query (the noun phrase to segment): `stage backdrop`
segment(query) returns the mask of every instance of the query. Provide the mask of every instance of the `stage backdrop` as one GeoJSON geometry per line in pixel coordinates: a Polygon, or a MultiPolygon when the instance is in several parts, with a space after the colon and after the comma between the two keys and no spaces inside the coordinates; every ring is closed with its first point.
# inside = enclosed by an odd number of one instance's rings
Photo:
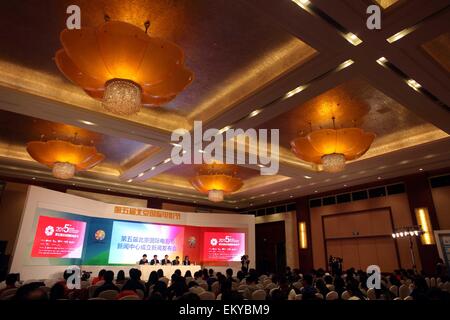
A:
{"type": "Polygon", "coordinates": [[[87,270],[98,270],[101,266],[113,269],[135,265],[144,253],[151,259],[154,254],[158,255],[161,260],[166,253],[172,261],[178,255],[181,261],[187,254],[193,264],[211,267],[232,267],[236,270],[240,265],[240,257],[244,254],[248,254],[253,266],[255,248],[254,217],[248,215],[181,212],[115,205],[36,187],[30,185],[28,192],[17,240],[15,246],[11,272],[20,272],[23,279],[53,278],[58,275],[69,265],[78,265],[87,270]]]}

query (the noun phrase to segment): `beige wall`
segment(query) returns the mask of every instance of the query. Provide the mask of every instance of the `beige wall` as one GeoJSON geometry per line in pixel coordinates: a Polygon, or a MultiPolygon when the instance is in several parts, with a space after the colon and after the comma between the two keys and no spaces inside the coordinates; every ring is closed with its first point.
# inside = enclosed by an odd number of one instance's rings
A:
{"type": "Polygon", "coordinates": [[[255,218],[255,224],[274,222],[279,221],[284,221],[285,225],[285,232],[286,254],[286,265],[292,268],[299,268],[299,258],[298,253],[299,249],[298,244],[298,235],[296,213],[295,211],[293,212],[283,213],[261,216],[255,218]]]}
{"type": "MultiPolygon", "coordinates": [[[[394,225],[394,228],[413,225],[407,195],[405,194],[389,196],[357,201],[341,204],[319,207],[310,209],[311,219],[311,230],[313,257],[314,268],[326,268],[327,264],[325,256],[325,245],[323,237],[322,224],[322,216],[335,214],[387,207],[391,207],[394,225]]],[[[409,248],[409,242],[405,239],[397,239],[397,244],[399,249],[400,263],[402,268],[411,268],[412,266],[409,248]]],[[[415,252],[416,260],[419,260],[419,255],[415,244],[415,252]]],[[[416,261],[418,269],[422,269],[420,261],[416,261]]]]}
{"type": "Polygon", "coordinates": [[[15,243],[26,198],[28,185],[13,183],[7,183],[0,202],[0,240],[7,240],[8,242],[6,250],[6,254],[11,254],[15,243]]]}
{"type": "Polygon", "coordinates": [[[438,188],[431,189],[439,225],[440,230],[446,230],[450,229],[450,187],[442,187],[438,188]]]}

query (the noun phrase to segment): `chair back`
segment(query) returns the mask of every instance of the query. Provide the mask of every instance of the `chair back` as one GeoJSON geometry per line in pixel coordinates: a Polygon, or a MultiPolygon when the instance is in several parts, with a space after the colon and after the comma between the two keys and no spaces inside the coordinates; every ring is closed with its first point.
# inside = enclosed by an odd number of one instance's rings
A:
{"type": "Polygon", "coordinates": [[[266,300],[266,294],[265,290],[258,289],[258,290],[253,291],[251,298],[253,300],[266,300]]]}
{"type": "Polygon", "coordinates": [[[201,284],[200,282],[200,287],[202,287],[206,292],[208,289],[208,284],[206,282],[202,282],[201,284]]]}
{"type": "Polygon", "coordinates": [[[96,289],[100,287],[101,286],[95,285],[93,285],[88,288],[89,298],[92,298],[93,297],[96,290],[96,289]]]}
{"type": "Polygon", "coordinates": [[[436,287],[436,278],[432,277],[431,279],[430,277],[430,287],[436,287]]]}
{"type": "Polygon", "coordinates": [[[265,289],[270,291],[271,290],[278,287],[277,286],[275,283],[269,283],[269,284],[265,286],[265,289]]]}
{"type": "Polygon", "coordinates": [[[103,298],[107,300],[115,300],[118,295],[118,292],[115,290],[104,290],[106,291],[102,291],[98,296],[99,298],[103,298]]]}
{"type": "Polygon", "coordinates": [[[389,289],[389,290],[396,298],[398,295],[398,287],[396,285],[392,285],[389,289]]]}
{"type": "Polygon", "coordinates": [[[376,293],[374,288],[369,288],[367,291],[367,296],[369,300],[374,300],[378,299],[376,297],[376,293]]]}
{"type": "Polygon", "coordinates": [[[315,296],[317,299],[322,300],[324,299],[324,296],[320,293],[316,293],[315,296]]]}
{"type": "Polygon", "coordinates": [[[360,298],[356,296],[353,296],[348,299],[346,299],[350,301],[357,300],[362,300],[360,298]]]}
{"type": "Polygon", "coordinates": [[[218,281],[216,281],[212,283],[211,287],[211,291],[215,294],[217,295],[220,289],[220,285],[218,281]]]}
{"type": "Polygon", "coordinates": [[[87,300],[104,300],[102,301],[106,300],[107,300],[107,299],[99,297],[95,297],[97,298],[90,298],[87,300]]]}
{"type": "Polygon", "coordinates": [[[11,295],[15,295],[15,294],[18,289],[19,288],[10,288],[5,290],[1,293],[0,298],[6,297],[11,295]]]}
{"type": "Polygon", "coordinates": [[[141,300],[138,296],[134,295],[128,295],[126,296],[122,297],[118,300],[141,300]]]}
{"type": "Polygon", "coordinates": [[[144,298],[144,294],[145,295],[143,290],[139,289],[137,289],[136,292],[140,299],[142,300],[144,298]]]}
{"type": "Polygon", "coordinates": [[[407,298],[405,297],[409,296],[410,292],[409,286],[408,286],[405,284],[404,284],[400,286],[399,291],[399,297],[402,299],[407,298]]]}
{"type": "Polygon", "coordinates": [[[200,300],[215,300],[215,296],[214,293],[207,291],[205,291],[199,294],[200,300]]]}
{"type": "Polygon", "coordinates": [[[408,296],[403,299],[404,300],[414,300],[412,296],[408,296]]]}
{"type": "Polygon", "coordinates": [[[329,290],[330,291],[335,291],[335,286],[332,284],[327,284],[326,286],[329,290]]]}
{"type": "Polygon", "coordinates": [[[327,293],[326,298],[326,300],[338,300],[339,298],[339,296],[337,292],[335,291],[329,291],[331,292],[327,293]]]}
{"type": "Polygon", "coordinates": [[[298,294],[297,293],[295,301],[296,300],[302,300],[302,294],[298,294]]]}
{"type": "Polygon", "coordinates": [[[303,286],[301,281],[296,281],[298,282],[295,282],[292,284],[295,288],[300,290],[302,287],[303,286]]]}
{"type": "Polygon", "coordinates": [[[288,300],[295,300],[296,298],[297,293],[296,292],[294,289],[291,289],[288,295],[288,300]]]}
{"type": "Polygon", "coordinates": [[[341,299],[346,300],[348,300],[351,296],[349,292],[348,291],[344,291],[341,295],[341,299]]]}
{"type": "Polygon", "coordinates": [[[242,284],[238,286],[238,291],[246,290],[248,286],[249,285],[244,285],[242,284]]]}

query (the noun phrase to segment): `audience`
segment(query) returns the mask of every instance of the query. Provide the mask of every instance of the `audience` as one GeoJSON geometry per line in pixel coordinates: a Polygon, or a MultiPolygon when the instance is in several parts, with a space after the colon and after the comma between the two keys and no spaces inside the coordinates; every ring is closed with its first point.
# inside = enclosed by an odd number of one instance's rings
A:
{"type": "MultiPolygon", "coordinates": [[[[150,273],[147,282],[141,281],[141,271],[135,268],[129,269],[129,279],[126,280],[124,271],[120,269],[114,284],[114,271],[102,269],[89,285],[97,286],[93,292],[89,288],[69,289],[66,282],[72,273],[68,271],[64,272],[64,279],[49,287],[45,287],[45,282],[33,282],[22,285],[7,299],[20,300],[83,300],[99,297],[103,291],[111,290],[118,291],[117,300],[127,296],[132,296],[136,299],[142,299],[162,301],[169,300],[195,301],[201,299],[205,291],[211,291],[216,300],[233,301],[258,299],[273,300],[317,300],[326,299],[332,291],[337,299],[362,300],[374,299],[381,300],[398,300],[406,297],[397,297],[400,286],[407,287],[409,299],[418,300],[439,300],[450,301],[450,285],[448,276],[444,275],[431,281],[413,270],[396,270],[390,274],[382,275],[381,288],[375,290],[369,295],[366,281],[368,276],[365,272],[352,268],[344,272],[337,271],[332,276],[323,269],[313,270],[308,274],[302,275],[298,269],[286,268],[285,272],[278,274],[260,274],[254,269],[243,267],[234,277],[232,268],[226,270],[225,275],[212,269],[205,269],[196,271],[193,276],[188,270],[183,277],[179,268],[175,271],[170,280],[165,277],[162,269],[150,273]]],[[[6,277],[5,286],[0,291],[0,297],[7,290],[16,288],[18,275],[11,274],[6,277]]]]}
{"type": "Polygon", "coordinates": [[[118,292],[121,290],[113,283],[114,277],[114,272],[112,271],[106,271],[104,275],[104,283],[95,290],[93,297],[98,297],[101,292],[109,290],[114,290],[118,292]]]}

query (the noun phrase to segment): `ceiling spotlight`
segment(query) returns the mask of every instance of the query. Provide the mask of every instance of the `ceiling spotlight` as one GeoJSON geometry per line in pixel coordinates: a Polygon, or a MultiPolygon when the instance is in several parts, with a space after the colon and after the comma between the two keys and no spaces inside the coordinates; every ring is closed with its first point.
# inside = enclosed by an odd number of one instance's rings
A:
{"type": "Polygon", "coordinates": [[[394,233],[392,233],[392,238],[396,238],[396,234],[394,233]]]}
{"type": "Polygon", "coordinates": [[[167,163],[171,161],[171,158],[166,158],[168,159],[165,159],[163,163],[167,163]]]}
{"type": "Polygon", "coordinates": [[[221,134],[227,131],[232,127],[230,126],[227,126],[223,127],[223,128],[219,130],[219,134],[221,134]]]}
{"type": "Polygon", "coordinates": [[[139,173],[138,177],[142,177],[144,174],[144,172],[140,172],[142,173],[139,173]]]}
{"type": "Polygon", "coordinates": [[[423,171],[423,168],[419,168],[419,171],[423,171]]]}
{"type": "Polygon", "coordinates": [[[255,116],[259,114],[262,110],[258,109],[253,111],[249,114],[248,118],[254,117],[255,116]]]}
{"type": "Polygon", "coordinates": [[[388,41],[386,42],[392,43],[396,41],[397,41],[410,33],[416,29],[416,27],[412,27],[404,29],[397,33],[386,39],[388,41]]]}
{"type": "Polygon", "coordinates": [[[409,79],[406,81],[408,85],[412,88],[417,91],[422,87],[418,82],[413,79],[409,79]]]}
{"type": "Polygon", "coordinates": [[[129,183],[133,181],[133,179],[128,179],[127,182],[129,183]]]}
{"type": "Polygon", "coordinates": [[[200,149],[197,151],[200,153],[204,153],[204,150],[200,149]]]}
{"type": "Polygon", "coordinates": [[[312,177],[305,175],[304,178],[307,179],[312,179],[312,177]]]}
{"type": "Polygon", "coordinates": [[[36,180],[36,178],[34,177],[32,177],[32,180],[36,180]]]}
{"type": "Polygon", "coordinates": [[[350,32],[346,34],[345,33],[344,37],[347,41],[351,43],[352,45],[357,46],[362,43],[362,40],[359,38],[354,34],[350,32]]]}
{"type": "Polygon", "coordinates": [[[385,57],[381,57],[375,61],[377,62],[377,63],[383,66],[386,65],[384,64],[388,61],[385,57]]]}
{"type": "Polygon", "coordinates": [[[292,2],[293,2],[303,9],[306,10],[308,5],[310,5],[310,1],[308,0],[292,0],[292,2]]]}
{"type": "Polygon", "coordinates": [[[154,165],[150,170],[152,171],[153,169],[154,171],[156,167],[154,165]]]}
{"type": "Polygon", "coordinates": [[[83,120],[79,120],[79,122],[84,124],[92,126],[97,125],[94,123],[89,121],[83,120]]]}

